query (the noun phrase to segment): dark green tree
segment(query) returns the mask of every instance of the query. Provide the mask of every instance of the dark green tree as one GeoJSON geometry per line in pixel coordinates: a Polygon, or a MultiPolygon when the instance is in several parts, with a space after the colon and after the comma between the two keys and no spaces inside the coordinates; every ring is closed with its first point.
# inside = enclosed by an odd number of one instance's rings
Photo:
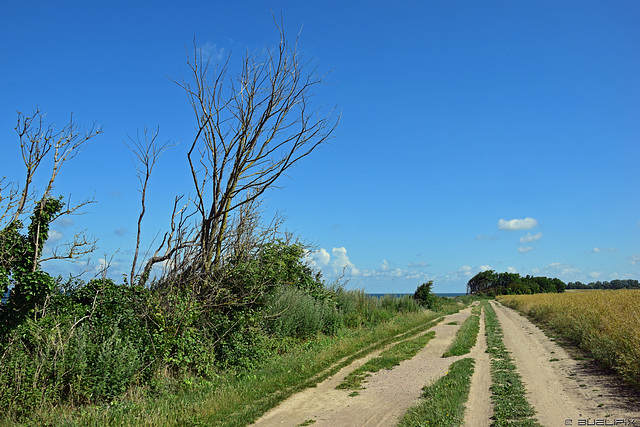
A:
{"type": "Polygon", "coordinates": [[[438,296],[434,294],[432,290],[433,286],[433,282],[431,279],[429,282],[421,284],[417,289],[414,294],[414,299],[418,301],[421,305],[429,309],[435,309],[437,306],[439,300],[438,296]]]}

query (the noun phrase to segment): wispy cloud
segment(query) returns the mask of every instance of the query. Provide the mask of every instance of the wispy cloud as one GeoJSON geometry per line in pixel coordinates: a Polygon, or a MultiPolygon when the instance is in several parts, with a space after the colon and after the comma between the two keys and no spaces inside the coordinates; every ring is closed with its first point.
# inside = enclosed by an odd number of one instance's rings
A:
{"type": "Polygon", "coordinates": [[[415,263],[411,262],[407,264],[408,269],[409,268],[425,268],[429,266],[430,264],[426,262],[421,262],[415,263]]]}
{"type": "Polygon", "coordinates": [[[474,274],[472,274],[472,269],[471,267],[467,265],[463,265],[463,266],[459,268],[457,272],[461,275],[465,277],[470,277],[474,274]]]}
{"type": "Polygon", "coordinates": [[[224,46],[219,48],[215,43],[207,42],[199,48],[203,59],[208,60],[206,59],[210,59],[213,61],[218,61],[222,59],[224,55],[225,50],[224,46]]]}
{"type": "Polygon", "coordinates": [[[489,240],[489,241],[498,239],[498,236],[492,235],[486,235],[478,234],[475,239],[478,240],[489,240]]]}
{"type": "Polygon", "coordinates": [[[50,229],[48,238],[46,243],[49,245],[54,244],[63,239],[65,234],[61,232],[56,230],[51,230],[50,229]]]}
{"type": "Polygon", "coordinates": [[[574,276],[580,274],[581,272],[579,269],[571,265],[559,262],[555,262],[550,264],[545,268],[546,274],[553,276],[574,276]]]}
{"type": "Polygon", "coordinates": [[[52,224],[53,225],[64,228],[70,227],[70,226],[74,225],[74,223],[73,219],[65,216],[56,219],[52,224]]]}
{"type": "Polygon", "coordinates": [[[503,230],[511,231],[532,229],[532,228],[536,227],[538,223],[536,219],[529,217],[522,219],[514,219],[508,220],[500,219],[498,222],[498,229],[503,230]]]}
{"type": "Polygon", "coordinates": [[[604,248],[594,247],[591,253],[598,253],[607,252],[612,253],[617,252],[620,250],[616,248],[604,248]]]}
{"type": "Polygon", "coordinates": [[[524,247],[518,247],[517,251],[521,253],[525,253],[529,252],[534,249],[532,246],[528,246],[524,247]]]}
{"type": "Polygon", "coordinates": [[[121,227],[119,228],[114,230],[114,234],[117,236],[122,236],[126,234],[127,234],[127,230],[123,227],[121,227]]]}
{"type": "Polygon", "coordinates": [[[543,233],[540,232],[532,236],[529,232],[526,236],[522,236],[519,241],[522,244],[536,241],[540,239],[542,237],[543,233]]]}
{"type": "Polygon", "coordinates": [[[636,265],[640,264],[640,254],[636,254],[631,256],[631,265],[636,265]]]}

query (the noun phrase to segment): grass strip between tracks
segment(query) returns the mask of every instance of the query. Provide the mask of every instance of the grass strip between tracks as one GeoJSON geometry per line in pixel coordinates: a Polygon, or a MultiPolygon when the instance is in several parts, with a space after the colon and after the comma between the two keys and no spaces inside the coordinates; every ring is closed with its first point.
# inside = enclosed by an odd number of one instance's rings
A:
{"type": "Polygon", "coordinates": [[[464,358],[451,364],[448,373],[432,384],[423,388],[423,393],[419,404],[409,409],[400,422],[399,427],[437,426],[450,427],[462,425],[464,418],[465,404],[468,399],[471,381],[474,370],[475,361],[471,358],[464,358]]]}
{"type": "Polygon", "coordinates": [[[454,340],[442,357],[459,356],[469,353],[476,343],[478,333],[480,328],[479,323],[480,317],[474,314],[467,318],[463,324],[458,330],[454,340]]]}
{"type": "Polygon", "coordinates": [[[494,422],[492,426],[498,427],[507,426],[542,426],[533,416],[535,412],[533,408],[527,401],[525,397],[525,388],[511,356],[505,346],[503,340],[503,333],[494,309],[488,302],[483,302],[485,313],[485,324],[487,339],[488,352],[491,358],[491,367],[492,383],[491,388],[494,407],[494,422]]]}

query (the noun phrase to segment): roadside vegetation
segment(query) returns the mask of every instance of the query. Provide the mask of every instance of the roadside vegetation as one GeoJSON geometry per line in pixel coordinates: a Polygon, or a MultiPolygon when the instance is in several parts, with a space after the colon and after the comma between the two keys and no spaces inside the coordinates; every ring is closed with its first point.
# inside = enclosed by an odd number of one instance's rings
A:
{"type": "Polygon", "coordinates": [[[549,327],[557,334],[575,343],[603,366],[614,370],[630,385],[640,391],[640,310],[640,290],[622,290],[596,290],[585,292],[569,292],[562,294],[551,294],[511,296],[499,297],[500,302],[523,313],[535,321],[549,327]]]}
{"type": "Polygon", "coordinates": [[[474,370],[474,358],[465,358],[452,363],[447,374],[432,384],[424,387],[419,404],[409,409],[399,424],[400,427],[412,427],[433,426],[450,427],[462,425],[464,420],[465,404],[468,400],[471,381],[474,370]]]}
{"type": "Polygon", "coordinates": [[[492,425],[497,427],[514,425],[523,426],[541,426],[533,416],[536,412],[527,401],[525,395],[525,389],[520,376],[517,372],[513,360],[503,342],[503,334],[494,309],[488,302],[483,302],[485,314],[485,324],[488,350],[491,360],[491,370],[492,382],[491,389],[494,406],[494,421],[492,425]]]}

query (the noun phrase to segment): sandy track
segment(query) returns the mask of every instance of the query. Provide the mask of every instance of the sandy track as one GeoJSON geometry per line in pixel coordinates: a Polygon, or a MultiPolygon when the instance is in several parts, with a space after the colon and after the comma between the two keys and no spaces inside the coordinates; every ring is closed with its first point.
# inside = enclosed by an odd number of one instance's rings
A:
{"type": "Polygon", "coordinates": [[[471,308],[449,316],[430,330],[437,332],[435,336],[414,358],[402,362],[392,370],[382,370],[368,377],[364,390],[360,390],[358,396],[350,397],[348,391],[334,389],[351,372],[366,361],[360,359],[318,385],[294,395],[261,417],[254,425],[259,426],[296,426],[310,419],[315,420],[314,426],[395,426],[408,408],[415,404],[421,393],[423,387],[444,375],[450,365],[461,357],[441,357],[452,341],[459,327],[470,314],[471,308]],[[458,325],[447,325],[454,320],[458,325]]]}
{"type": "MultiPolygon", "coordinates": [[[[490,360],[486,350],[485,322],[482,315],[477,344],[468,355],[445,358],[440,357],[452,341],[458,328],[470,314],[471,307],[448,317],[431,329],[437,334],[413,359],[404,361],[393,369],[380,371],[367,378],[364,389],[355,397],[348,396],[349,392],[335,388],[348,374],[382,351],[377,351],[351,364],[318,385],[294,395],[261,417],[254,425],[261,426],[296,426],[308,420],[315,420],[314,426],[395,426],[406,411],[417,402],[423,386],[430,384],[445,374],[451,363],[465,357],[471,357],[476,361],[463,425],[473,427],[486,427],[492,424],[492,414],[490,360]],[[447,325],[455,320],[458,325],[447,325]]],[[[565,349],[556,344],[526,318],[496,302],[492,301],[504,334],[504,343],[511,353],[527,391],[527,398],[536,411],[535,416],[543,426],[586,425],[587,418],[592,425],[597,420],[603,420],[602,425],[610,425],[617,420],[635,420],[640,426],[640,406],[637,395],[621,387],[615,378],[594,370],[589,363],[573,360],[565,349]]]]}
{"type": "Polygon", "coordinates": [[[491,417],[493,414],[493,407],[490,388],[492,381],[490,371],[490,357],[487,351],[487,343],[485,333],[485,325],[483,314],[480,318],[480,327],[476,344],[469,355],[464,357],[471,357],[475,360],[474,373],[472,377],[468,401],[466,407],[463,426],[489,426],[491,423],[491,417]]]}
{"type": "Polygon", "coordinates": [[[527,390],[527,399],[537,412],[535,416],[543,426],[563,426],[566,420],[572,420],[571,425],[579,425],[579,419],[608,419],[610,423],[617,419],[635,419],[640,425],[640,410],[637,403],[630,403],[625,392],[618,387],[615,379],[601,373],[595,373],[582,362],[571,359],[567,351],[549,339],[541,330],[515,311],[492,301],[504,334],[504,343],[511,352],[515,363],[527,390]]]}

